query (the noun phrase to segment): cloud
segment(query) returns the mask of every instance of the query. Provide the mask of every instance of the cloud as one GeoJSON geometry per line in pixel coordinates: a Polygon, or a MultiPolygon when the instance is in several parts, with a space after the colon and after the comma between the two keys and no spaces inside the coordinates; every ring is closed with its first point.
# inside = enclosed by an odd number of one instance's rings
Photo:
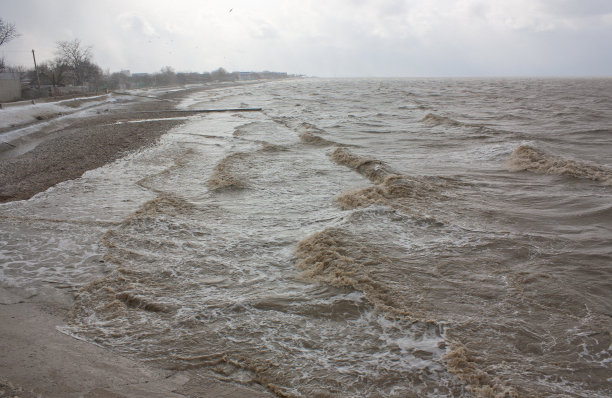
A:
{"type": "Polygon", "coordinates": [[[159,36],[156,30],[143,16],[132,14],[119,14],[116,19],[123,31],[128,34],[143,35],[148,37],[155,36],[159,36]]]}
{"type": "Polygon", "coordinates": [[[580,18],[612,14],[612,3],[608,0],[584,0],[580,1],[572,0],[557,0],[553,1],[542,2],[542,8],[551,13],[554,14],[570,18],[580,18]]]}
{"type": "Polygon", "coordinates": [[[610,74],[612,62],[607,54],[612,53],[612,2],[605,0],[339,0],[230,1],[162,0],[109,0],[104,2],[62,1],[60,5],[36,0],[7,1],[2,17],[16,23],[23,37],[0,49],[9,62],[29,64],[27,52],[33,47],[43,58],[52,57],[55,41],[80,38],[85,45],[93,45],[95,61],[104,68],[153,72],[169,64],[177,70],[205,71],[222,66],[229,70],[274,69],[297,73],[340,76],[376,75],[381,76],[439,75],[610,74]]]}

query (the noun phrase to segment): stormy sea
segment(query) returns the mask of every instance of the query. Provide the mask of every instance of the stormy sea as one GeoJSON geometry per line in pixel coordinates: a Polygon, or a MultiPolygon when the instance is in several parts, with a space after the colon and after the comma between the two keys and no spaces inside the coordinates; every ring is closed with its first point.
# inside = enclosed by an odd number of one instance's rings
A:
{"type": "Polygon", "coordinates": [[[165,369],[193,370],[228,381],[260,384],[276,395],[292,397],[467,397],[471,396],[610,397],[612,391],[612,79],[531,79],[295,79],[226,87],[193,94],[181,102],[179,109],[262,108],[261,112],[206,113],[187,117],[156,144],[54,187],[29,200],[0,204],[0,276],[3,285],[26,289],[41,282],[74,292],[75,302],[62,332],[165,369]]]}

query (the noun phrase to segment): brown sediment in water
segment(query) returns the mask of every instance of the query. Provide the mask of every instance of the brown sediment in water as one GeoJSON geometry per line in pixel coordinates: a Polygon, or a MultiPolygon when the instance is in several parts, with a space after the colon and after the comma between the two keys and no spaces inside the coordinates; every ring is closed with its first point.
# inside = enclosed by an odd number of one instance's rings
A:
{"type": "Polygon", "coordinates": [[[612,185],[612,171],[603,167],[561,157],[549,154],[528,145],[520,145],[512,154],[506,164],[510,171],[529,171],[541,174],[562,175],[577,178],[584,178],[603,183],[606,185],[612,185]]]}
{"type": "MultiPolygon", "coordinates": [[[[298,243],[296,250],[297,266],[303,271],[302,277],[326,283],[338,287],[348,287],[364,293],[369,302],[386,314],[392,316],[398,316],[432,325],[440,325],[441,319],[432,320],[431,316],[441,315],[432,308],[428,310],[416,297],[412,298],[405,293],[398,294],[393,285],[386,285],[384,273],[397,258],[390,257],[365,241],[343,229],[335,228],[328,228],[307,237],[298,243]]],[[[448,371],[464,384],[476,397],[519,397],[520,395],[508,381],[495,376],[495,372],[487,370],[487,364],[456,340],[461,340],[462,333],[453,332],[450,337],[451,347],[443,359],[448,371]]],[[[408,283],[418,283],[419,275],[415,274],[407,278],[415,280],[408,283]]],[[[447,294],[454,296],[459,293],[450,288],[447,294]]],[[[448,304],[450,309],[456,299],[448,298],[448,304]]],[[[432,274],[424,280],[432,281],[432,274]]],[[[424,272],[428,271],[415,269],[411,271],[424,272]]],[[[414,291],[421,291],[423,285],[414,291]]]]}
{"type": "Polygon", "coordinates": [[[183,214],[195,208],[193,204],[181,197],[168,193],[159,193],[158,197],[145,203],[142,207],[129,217],[127,220],[139,219],[141,218],[154,216],[162,214],[173,216],[180,214],[183,214]]]}
{"type": "Polygon", "coordinates": [[[220,161],[215,168],[213,173],[208,181],[209,188],[214,190],[227,189],[240,189],[247,188],[248,184],[245,177],[241,175],[241,169],[243,164],[250,154],[247,153],[240,152],[236,153],[232,153],[220,161]]]}
{"type": "Polygon", "coordinates": [[[297,267],[303,271],[302,275],[307,278],[327,283],[336,287],[349,287],[365,293],[371,303],[387,312],[396,315],[413,316],[408,312],[403,310],[395,304],[390,291],[387,287],[377,281],[371,271],[378,269],[384,269],[386,258],[383,253],[378,253],[376,248],[367,246],[365,243],[355,244],[356,239],[348,233],[336,228],[327,228],[319,232],[312,234],[299,242],[296,248],[297,267]],[[367,252],[367,255],[360,255],[360,252],[367,252]]]}
{"type": "Polygon", "coordinates": [[[239,137],[246,134],[252,126],[256,125],[259,123],[257,122],[251,122],[239,126],[234,129],[233,136],[235,137],[239,137]]]}
{"type": "Polygon", "coordinates": [[[345,148],[337,148],[329,155],[336,163],[350,168],[363,175],[375,183],[382,183],[388,176],[397,174],[392,170],[383,162],[372,158],[355,155],[345,148]]]}
{"type": "Polygon", "coordinates": [[[330,156],[336,163],[346,166],[367,177],[374,185],[364,188],[349,190],[336,197],[335,201],[344,211],[373,205],[388,206],[401,210],[417,218],[428,218],[421,210],[426,207],[431,207],[431,203],[446,200],[444,191],[450,188],[452,184],[448,181],[439,178],[413,177],[402,175],[395,172],[383,162],[369,157],[355,155],[345,148],[337,148],[330,156]]]}
{"type": "MultiPolygon", "coordinates": [[[[415,297],[411,298],[409,294],[399,292],[391,285],[387,285],[385,273],[397,259],[382,252],[359,237],[339,228],[328,228],[307,237],[298,243],[296,250],[297,265],[302,271],[302,277],[326,283],[336,287],[348,287],[364,293],[369,302],[384,313],[391,316],[398,316],[432,325],[442,324],[440,319],[431,320],[431,316],[442,315],[444,311],[438,313],[432,308],[428,309],[415,297]]],[[[450,338],[451,348],[443,359],[448,371],[464,384],[476,397],[520,397],[519,393],[507,381],[495,376],[495,372],[487,370],[487,365],[456,340],[461,340],[462,333],[453,332],[450,338]]],[[[432,281],[431,275],[424,279],[418,273],[431,271],[406,268],[406,272],[415,272],[415,274],[407,277],[413,285],[418,286],[417,279],[432,281]]],[[[447,294],[454,296],[459,293],[450,288],[447,294]]],[[[450,309],[456,299],[448,298],[448,304],[450,309]]],[[[425,286],[419,286],[414,292],[419,292],[425,286]]]]}
{"type": "Polygon", "coordinates": [[[170,356],[171,360],[176,361],[174,366],[170,366],[174,370],[182,370],[208,368],[221,377],[231,380],[232,374],[238,371],[249,375],[250,380],[244,380],[249,383],[255,383],[266,388],[277,396],[289,398],[296,398],[300,396],[291,393],[289,388],[278,385],[277,377],[272,376],[278,372],[279,365],[269,361],[263,361],[246,357],[234,358],[224,353],[214,353],[212,354],[192,356],[174,355],[170,356]]]}
{"type": "Polygon", "coordinates": [[[321,137],[310,132],[304,132],[300,134],[300,140],[304,143],[309,145],[324,146],[328,146],[337,145],[337,143],[327,140],[321,137]]]}
{"type": "MultiPolygon", "coordinates": [[[[411,299],[409,292],[421,292],[426,283],[436,281],[434,285],[447,285],[447,295],[460,296],[452,281],[447,283],[435,272],[436,267],[418,268],[419,260],[412,267],[408,259],[404,267],[409,274],[399,290],[391,284],[387,286],[387,278],[376,269],[392,269],[395,262],[400,260],[399,254],[377,252],[376,247],[360,242],[360,238],[338,228],[329,228],[310,236],[299,242],[296,252],[299,267],[304,270],[303,276],[337,286],[350,287],[365,293],[369,301],[385,312],[405,314],[412,319],[437,319],[433,323],[448,319],[448,308],[439,308],[439,302],[447,302],[450,309],[456,299],[442,299],[438,302],[421,302],[422,297],[411,299]]],[[[434,203],[447,200],[447,191],[457,183],[446,179],[404,176],[397,173],[381,161],[368,157],[355,155],[344,148],[338,148],[330,155],[338,164],[347,166],[370,179],[375,185],[345,192],[336,198],[337,203],[345,210],[376,205],[390,206],[417,220],[428,219],[425,209],[430,212],[434,203]]],[[[477,397],[519,397],[516,389],[487,369],[487,365],[460,343],[465,336],[462,332],[451,329],[447,338],[451,339],[453,347],[444,358],[447,370],[459,380],[477,397]]],[[[442,289],[436,286],[436,292],[442,289]]],[[[457,308],[463,304],[456,303],[457,308]]],[[[433,292],[427,295],[435,296],[433,292]]]]}
{"type": "Polygon", "coordinates": [[[428,113],[422,120],[422,122],[432,126],[443,125],[441,124],[457,127],[464,125],[464,124],[453,119],[431,113],[428,113]]]}
{"type": "Polygon", "coordinates": [[[177,169],[184,167],[187,163],[190,157],[197,153],[192,148],[180,150],[180,151],[173,160],[174,165],[158,173],[144,177],[135,183],[136,184],[157,194],[159,199],[166,199],[175,198],[182,199],[177,196],[163,191],[157,188],[155,182],[167,177],[177,169]]]}
{"type": "Polygon", "coordinates": [[[448,353],[444,357],[448,371],[467,384],[468,388],[476,397],[483,398],[520,398],[515,389],[498,379],[492,377],[487,373],[481,370],[475,358],[469,354],[468,350],[460,344],[455,344],[448,353]]]}
{"type": "Polygon", "coordinates": [[[146,311],[155,312],[170,312],[170,308],[166,305],[153,302],[149,302],[149,301],[131,292],[123,292],[116,294],[116,298],[124,303],[129,307],[133,308],[142,309],[146,311]]]}
{"type": "Polygon", "coordinates": [[[304,122],[297,126],[298,133],[299,132],[307,132],[313,134],[321,134],[325,131],[312,124],[310,123],[304,122]]]}
{"type": "MultiPolygon", "coordinates": [[[[117,353],[73,337],[65,329],[73,299],[71,292],[56,288],[50,282],[36,287],[37,293],[32,295],[30,289],[0,288],[0,319],[11,321],[0,322],[0,339],[3,345],[0,360],[0,395],[27,397],[54,396],[153,396],[176,397],[193,396],[258,397],[271,396],[262,387],[222,382],[212,377],[189,371],[170,371],[124,357],[117,353]]],[[[98,115],[76,119],[48,120],[39,132],[0,147],[0,202],[26,199],[60,182],[80,177],[85,171],[102,166],[140,148],[155,144],[158,138],[181,121],[174,120],[116,124],[116,122],[151,118],[150,114],[139,113],[143,110],[161,111],[154,116],[160,118],[176,116],[163,110],[172,108],[169,102],[148,101],[135,103],[113,104],[109,111],[103,110],[98,115]]],[[[104,300],[100,301],[95,297],[85,300],[91,308],[106,305],[110,308],[95,314],[88,310],[87,315],[107,314],[107,320],[115,320],[116,311],[133,313],[132,321],[142,319],[143,310],[157,317],[171,316],[175,309],[163,301],[164,297],[154,297],[137,287],[142,279],[153,278],[152,283],[164,283],[172,278],[172,271],[149,276],[141,271],[120,268],[115,275],[126,289],[117,290],[104,279],[88,288],[105,290],[104,300]]],[[[148,214],[152,211],[172,213],[170,206],[177,207],[175,213],[189,204],[177,198],[162,197],[157,203],[150,203],[142,211],[148,214]]],[[[114,253],[110,245],[105,261],[121,264],[119,253],[114,253]]],[[[204,87],[165,94],[163,98],[176,98],[204,87]]],[[[129,220],[129,223],[147,222],[144,217],[129,220]]],[[[84,299],[89,294],[85,288],[76,300],[84,299]]],[[[74,312],[84,309],[76,305],[74,312]]]]}
{"type": "Polygon", "coordinates": [[[258,151],[265,152],[279,152],[286,151],[289,149],[281,145],[272,144],[264,141],[265,142],[261,142],[262,147],[258,151]]]}
{"type": "Polygon", "coordinates": [[[434,183],[422,178],[416,178],[398,175],[390,175],[384,179],[381,183],[365,188],[347,191],[337,197],[336,201],[343,209],[347,210],[374,205],[384,205],[409,210],[419,201],[443,200],[444,196],[441,192],[444,187],[442,183],[434,183]]]}
{"type": "MultiPolygon", "coordinates": [[[[101,279],[90,283],[80,290],[69,316],[69,321],[79,325],[81,335],[102,344],[107,339],[138,338],[154,338],[162,340],[169,331],[164,326],[148,320],[145,330],[133,326],[143,321],[143,311],[155,319],[169,320],[176,316],[177,308],[169,299],[181,284],[180,277],[169,263],[167,268],[165,261],[141,259],[134,260],[141,250],[157,245],[167,246],[168,242],[149,241],[143,232],[149,230],[151,221],[161,228],[165,223],[165,217],[171,217],[174,224],[179,216],[188,217],[194,206],[184,199],[171,195],[163,195],[145,204],[117,228],[107,233],[102,240],[108,251],[104,259],[115,266],[114,270],[101,279]],[[94,318],[101,322],[114,324],[114,329],[103,334],[95,326],[90,328],[89,322],[82,322],[89,317],[94,318]],[[130,241],[126,236],[136,236],[135,242],[130,241]]],[[[162,356],[149,362],[172,371],[191,375],[205,367],[208,374],[214,373],[219,380],[233,381],[236,372],[246,385],[244,391],[236,390],[244,396],[269,396],[264,388],[280,396],[292,396],[287,388],[276,385],[275,375],[279,373],[278,366],[271,362],[258,360],[224,352],[213,352],[203,355],[190,355],[180,351],[170,351],[162,356]]],[[[233,392],[220,389],[220,397],[233,392]]],[[[194,232],[178,230],[176,234],[190,234],[194,232]]],[[[198,322],[186,319],[180,322],[198,322]]],[[[182,247],[175,247],[179,252],[182,247]]]]}

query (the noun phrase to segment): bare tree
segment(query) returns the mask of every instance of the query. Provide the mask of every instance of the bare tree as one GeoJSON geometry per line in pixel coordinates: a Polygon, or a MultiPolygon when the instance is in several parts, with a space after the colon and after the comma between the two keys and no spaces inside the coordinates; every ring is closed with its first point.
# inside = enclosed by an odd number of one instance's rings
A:
{"type": "Polygon", "coordinates": [[[176,84],[176,74],[173,68],[169,66],[166,66],[161,68],[161,73],[157,75],[157,80],[159,84],[164,85],[171,85],[176,84]]]}
{"type": "Polygon", "coordinates": [[[0,46],[10,41],[19,36],[20,36],[16,29],[14,23],[6,22],[0,18],[0,46]]]}
{"type": "Polygon", "coordinates": [[[212,80],[217,80],[222,81],[229,80],[229,75],[230,75],[223,67],[219,67],[218,69],[211,72],[210,73],[212,80]]]}
{"type": "Polygon", "coordinates": [[[69,69],[67,65],[59,60],[58,58],[52,61],[45,62],[39,65],[39,69],[41,76],[44,76],[53,87],[56,87],[64,84],[68,70],[69,69]]]}
{"type": "Polygon", "coordinates": [[[67,65],[73,74],[75,85],[82,85],[86,80],[88,72],[91,70],[92,46],[85,47],[81,45],[81,42],[78,38],[71,41],[60,41],[55,44],[57,45],[56,52],[58,61],[67,65]]]}

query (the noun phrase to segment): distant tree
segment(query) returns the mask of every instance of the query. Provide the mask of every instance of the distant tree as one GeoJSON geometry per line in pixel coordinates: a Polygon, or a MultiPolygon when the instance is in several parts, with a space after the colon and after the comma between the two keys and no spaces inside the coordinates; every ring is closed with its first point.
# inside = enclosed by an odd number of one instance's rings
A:
{"type": "Polygon", "coordinates": [[[176,74],[176,80],[179,85],[184,85],[190,82],[190,77],[188,73],[184,73],[180,72],[176,74]]]}
{"type": "Polygon", "coordinates": [[[157,76],[157,80],[160,85],[171,85],[176,84],[176,74],[173,68],[169,66],[166,66],[161,69],[161,73],[157,76]]]}
{"type": "Polygon", "coordinates": [[[57,62],[63,63],[67,65],[72,75],[75,85],[83,85],[87,80],[87,75],[91,73],[93,63],[91,62],[92,56],[92,46],[84,47],[79,39],[75,39],[71,41],[60,41],[56,43],[56,48],[57,62]]]}
{"type": "Polygon", "coordinates": [[[83,84],[85,82],[87,82],[96,85],[100,82],[103,76],[103,71],[99,66],[88,60],[81,65],[80,71],[83,84]]]}
{"type": "Polygon", "coordinates": [[[144,73],[140,73],[136,74],[132,74],[129,80],[133,87],[149,87],[154,85],[155,83],[155,76],[150,74],[144,73]]]}
{"type": "Polygon", "coordinates": [[[9,72],[18,73],[21,75],[25,74],[28,70],[25,66],[21,65],[16,65],[11,66],[7,66],[6,69],[9,72]]]}
{"type": "Polygon", "coordinates": [[[44,62],[39,65],[39,72],[40,76],[46,80],[54,87],[61,86],[65,84],[66,80],[70,73],[69,66],[58,58],[54,59],[56,60],[44,62]]]}
{"type": "Polygon", "coordinates": [[[164,74],[171,75],[175,74],[175,73],[174,69],[170,66],[166,66],[161,68],[161,73],[164,74]]]}
{"type": "Polygon", "coordinates": [[[3,20],[0,17],[0,46],[10,41],[19,36],[19,35],[14,24],[3,20]]]}
{"type": "Polygon", "coordinates": [[[210,73],[212,81],[213,80],[223,81],[231,79],[230,78],[230,74],[223,68],[221,67],[216,70],[210,73]]]}
{"type": "Polygon", "coordinates": [[[107,88],[114,90],[119,89],[123,89],[127,88],[128,82],[128,77],[120,72],[116,72],[112,73],[106,73],[104,77],[105,79],[107,88]]]}

